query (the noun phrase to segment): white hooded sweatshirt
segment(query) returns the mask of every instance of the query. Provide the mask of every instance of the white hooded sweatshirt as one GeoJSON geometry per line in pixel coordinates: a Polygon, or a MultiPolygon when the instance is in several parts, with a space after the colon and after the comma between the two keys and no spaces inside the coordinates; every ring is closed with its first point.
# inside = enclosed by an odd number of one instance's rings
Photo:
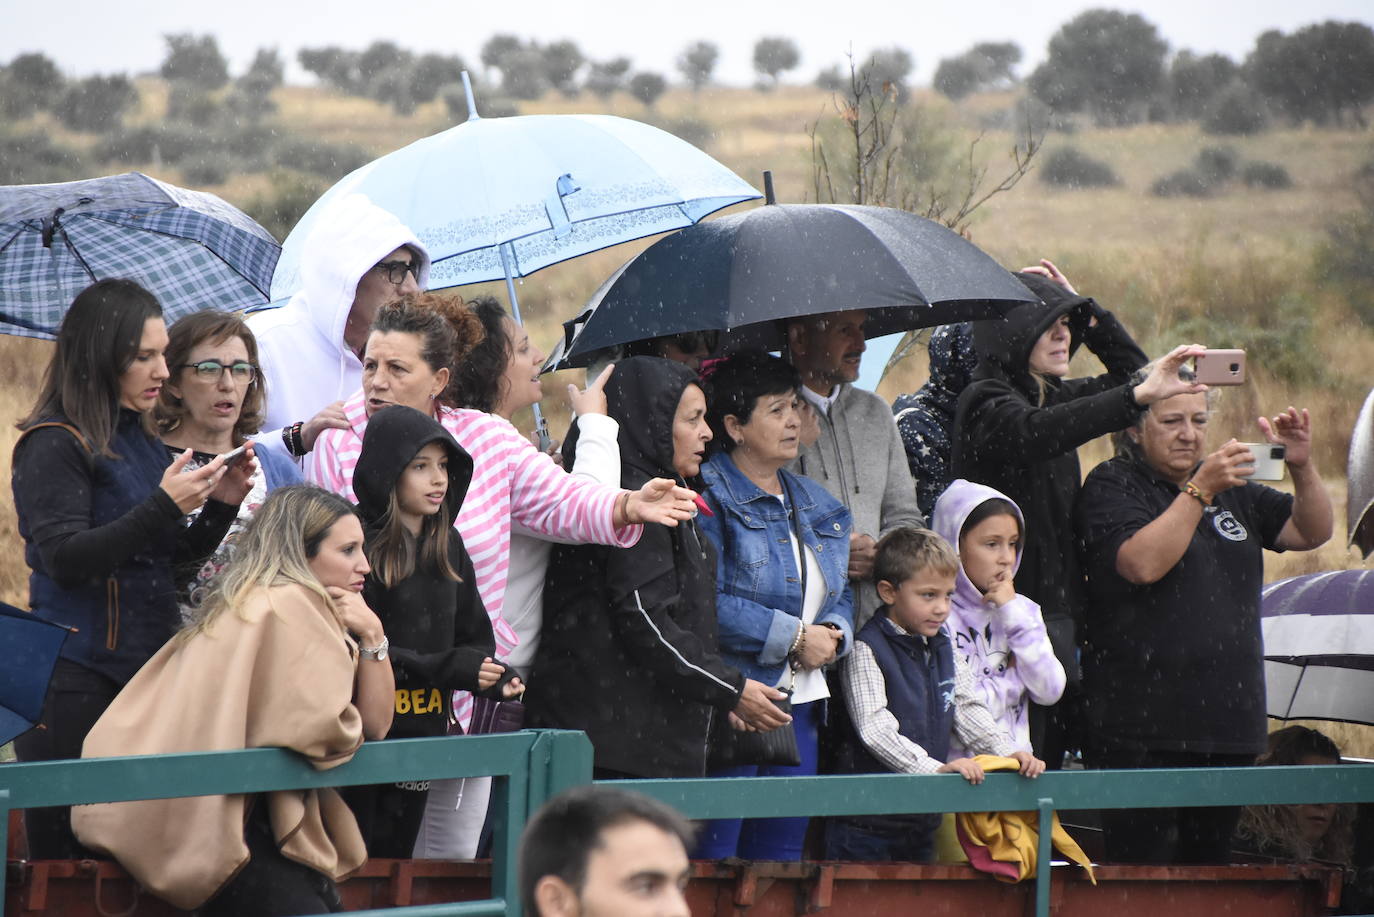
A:
{"type": "Polygon", "coordinates": [[[286,455],[280,429],[309,419],[332,402],[348,398],[361,387],[361,361],[344,341],[344,331],[360,278],[402,244],[413,248],[420,265],[418,286],[427,288],[431,259],[412,231],[391,213],[373,204],[366,196],[355,194],[341,199],[324,214],[305,243],[301,263],[302,286],[283,307],[251,314],[246,321],[257,338],[261,370],[266,383],[267,399],[263,428],[256,438],[266,447],[286,455]]]}

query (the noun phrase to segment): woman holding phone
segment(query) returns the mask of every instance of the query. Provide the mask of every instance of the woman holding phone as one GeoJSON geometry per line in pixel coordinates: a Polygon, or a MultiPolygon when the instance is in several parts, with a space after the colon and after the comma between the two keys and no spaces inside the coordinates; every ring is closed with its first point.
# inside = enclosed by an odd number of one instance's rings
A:
{"type": "MultiPolygon", "coordinates": [[[[205,310],[182,318],[171,327],[165,356],[169,374],[153,410],[162,441],[173,458],[191,448],[193,455],[186,468],[200,468],[223,454],[229,463],[241,462],[252,448],[248,439],[261,425],[266,397],[265,380],[259,370],[256,338],[242,319],[231,313],[205,310]]],[[[203,601],[210,579],[226,565],[238,534],[272,489],[302,481],[298,466],[275,451],[264,450],[253,454],[260,466],[251,474],[249,491],[221,544],[196,570],[183,596],[182,609],[187,615],[203,601]]],[[[193,510],[186,521],[192,521],[198,512],[193,510]]]]}
{"type": "MultiPolygon", "coordinates": [[[[1089,590],[1084,669],[1086,727],[1085,758],[1091,768],[1137,768],[1247,766],[1266,748],[1265,686],[1259,612],[1264,550],[1311,550],[1326,542],[1332,531],[1332,504],[1311,457],[1311,423],[1307,412],[1292,408],[1258,424],[1268,442],[1284,444],[1294,491],[1292,496],[1249,480],[1256,460],[1250,447],[1233,439],[1209,453],[1206,444],[1210,407],[1206,393],[1181,393],[1153,403],[1118,439],[1118,455],[1094,469],[1083,484],[1075,513],[1089,590]]],[[[1227,862],[1239,808],[1214,807],[1103,812],[1107,857],[1114,862],[1157,863],[1227,862]]]]}
{"type": "MultiPolygon", "coordinates": [[[[14,450],[12,484],[19,529],[30,569],[30,609],[40,618],[72,627],[51,678],[41,723],[14,743],[20,761],[79,758],[83,738],[120,689],[180,626],[174,569],[204,559],[220,542],[247,492],[255,464],[250,457],[227,471],[219,458],[189,471],[190,449],[172,458],[152,434],[151,412],[169,375],[165,357],[168,337],[158,299],[135,282],[115,279],[98,281],[76,296],[63,321],[37,402],[18,426],[22,432],[14,450]],[[187,514],[203,509],[192,525],[181,524],[187,514]]],[[[66,808],[27,811],[26,823],[31,855],[37,858],[74,858],[84,855],[71,832],[66,808]]]]}

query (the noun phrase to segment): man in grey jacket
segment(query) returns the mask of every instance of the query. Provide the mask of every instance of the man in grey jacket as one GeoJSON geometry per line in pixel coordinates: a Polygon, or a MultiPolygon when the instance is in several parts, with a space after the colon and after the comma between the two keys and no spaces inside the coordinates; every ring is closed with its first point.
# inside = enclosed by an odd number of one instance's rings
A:
{"type": "Polygon", "coordinates": [[[877,539],[896,527],[925,525],[916,502],[915,486],[890,406],[874,393],[854,387],[865,346],[863,309],[812,315],[788,323],[788,344],[792,360],[803,380],[802,394],[816,415],[820,433],[814,444],[803,445],[791,469],[812,478],[848,507],[853,517],[849,569],[855,597],[854,622],[856,629],[866,623],[880,603],[870,580],[877,539]]]}

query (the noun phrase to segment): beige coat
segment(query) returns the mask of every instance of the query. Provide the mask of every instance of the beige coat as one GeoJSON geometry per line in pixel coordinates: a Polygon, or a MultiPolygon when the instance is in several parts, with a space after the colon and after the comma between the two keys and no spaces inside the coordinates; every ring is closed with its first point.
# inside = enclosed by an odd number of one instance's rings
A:
{"type": "MultiPolygon", "coordinates": [[[[362,717],[352,701],[357,660],[356,647],[325,600],[303,587],[286,584],[253,592],[240,610],[221,612],[209,629],[169,641],[122,690],[85,739],[83,758],[280,746],[298,752],[320,770],[347,762],[362,743],[362,717]]],[[[84,845],[109,853],[146,888],[183,910],[198,907],[218,892],[249,861],[244,829],[247,797],[241,794],[77,806],[71,811],[74,830],[84,845]]],[[[256,802],[269,804],[272,829],[284,855],[338,879],[356,870],[367,856],[355,819],[334,789],[273,792],[256,802]]]]}

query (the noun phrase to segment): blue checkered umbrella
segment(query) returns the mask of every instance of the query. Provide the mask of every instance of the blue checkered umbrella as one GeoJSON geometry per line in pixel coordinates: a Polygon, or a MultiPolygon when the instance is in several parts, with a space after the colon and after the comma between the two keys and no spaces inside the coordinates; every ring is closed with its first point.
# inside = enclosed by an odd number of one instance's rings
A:
{"type": "Polygon", "coordinates": [[[0,333],[52,339],[70,303],[79,292],[97,279],[122,278],[136,281],[159,297],[169,324],[182,315],[209,308],[230,311],[265,303],[280,249],[273,236],[245,214],[211,193],[186,190],[135,172],[125,174],[59,184],[0,186],[0,333]]]}

